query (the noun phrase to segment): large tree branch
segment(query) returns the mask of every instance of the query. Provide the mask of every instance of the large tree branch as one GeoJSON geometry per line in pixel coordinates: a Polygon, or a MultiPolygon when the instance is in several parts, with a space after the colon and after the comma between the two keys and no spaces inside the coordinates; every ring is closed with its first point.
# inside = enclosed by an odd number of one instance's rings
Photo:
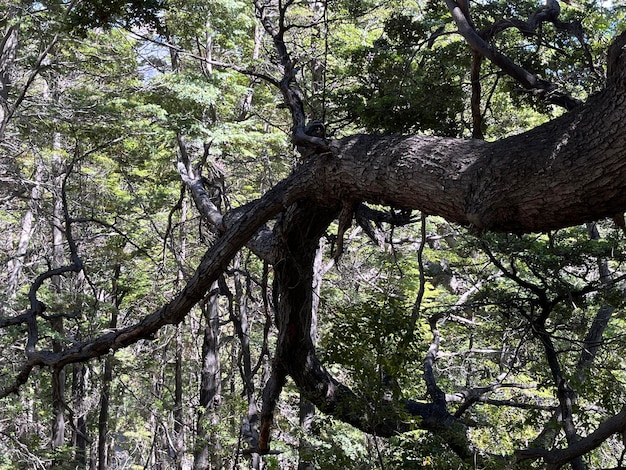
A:
{"type": "MultiPolygon", "coordinates": [[[[0,396],[15,391],[36,364],[56,367],[97,357],[153,336],[163,325],[180,323],[196,303],[202,299],[239,249],[249,241],[263,224],[281,212],[285,213],[274,232],[276,263],[279,332],[275,388],[269,391],[269,413],[286,374],[291,375],[306,397],[322,410],[365,430],[384,436],[418,427],[438,432],[466,461],[474,457],[466,438],[464,426],[448,413],[432,404],[410,401],[379,404],[375,407],[335,380],[317,359],[309,336],[310,292],[310,266],[319,237],[336,214],[343,200],[374,202],[404,209],[417,209],[485,230],[537,231],[567,226],[621,212],[626,209],[626,130],[622,42],[620,48],[613,50],[610,87],[579,109],[527,133],[492,143],[480,141],[417,136],[352,136],[336,142],[338,157],[326,154],[306,161],[295,172],[260,199],[226,215],[221,221],[225,230],[208,251],[185,287],[173,300],[132,326],[112,331],[90,341],[76,343],[61,352],[36,350],[33,344],[22,374],[0,396]],[[419,417],[417,424],[406,420],[407,414],[419,417]],[[355,403],[362,403],[363,408],[354,410],[355,403]]],[[[623,427],[623,422],[616,416],[617,423],[602,425],[594,435],[603,436],[623,427]]],[[[578,449],[591,445],[586,438],[570,447],[578,449]]]]}
{"type": "Polygon", "coordinates": [[[62,353],[34,353],[38,364],[59,365],[88,359],[150,337],[163,325],[181,321],[194,303],[201,299],[208,287],[238,249],[243,246],[263,223],[297,200],[308,199],[325,203],[347,199],[373,202],[405,209],[417,209],[484,230],[528,232],[559,228],[623,212],[626,208],[626,95],[618,85],[624,83],[623,44],[612,55],[611,86],[580,108],[529,132],[491,143],[482,141],[418,136],[352,136],[335,142],[340,158],[327,155],[311,159],[262,198],[226,216],[227,231],[208,252],[186,287],[174,300],[134,326],[104,335],[90,342],[77,344],[62,353]]]}
{"type": "Polygon", "coordinates": [[[340,158],[324,157],[316,160],[314,171],[320,183],[318,197],[327,199],[338,196],[409,209],[416,209],[483,230],[523,232],[550,230],[618,214],[626,207],[624,184],[626,173],[626,97],[622,89],[613,87],[594,96],[583,106],[531,131],[492,143],[476,140],[449,139],[423,136],[380,136],[362,135],[345,138],[337,143],[340,158]]]}
{"type": "Polygon", "coordinates": [[[244,246],[261,225],[297,200],[308,199],[329,205],[329,201],[359,200],[406,209],[417,209],[484,230],[528,232],[559,228],[623,212],[626,208],[626,98],[619,84],[624,82],[623,54],[613,52],[612,84],[607,90],[591,98],[586,105],[529,132],[491,143],[482,141],[418,136],[352,136],[335,142],[340,158],[327,155],[311,159],[299,167],[297,171],[257,201],[227,215],[224,222],[228,229],[209,251],[183,291],[171,302],[135,325],[74,346],[62,353],[35,352],[37,364],[59,365],[89,359],[152,336],[162,325],[181,321],[194,303],[202,297],[210,284],[238,249],[244,246]]]}

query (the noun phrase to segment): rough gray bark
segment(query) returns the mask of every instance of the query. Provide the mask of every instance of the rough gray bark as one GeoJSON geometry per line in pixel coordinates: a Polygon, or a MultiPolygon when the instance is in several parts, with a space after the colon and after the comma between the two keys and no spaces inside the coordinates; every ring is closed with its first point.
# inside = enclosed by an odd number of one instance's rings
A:
{"type": "MultiPolygon", "coordinates": [[[[219,310],[218,295],[210,294],[206,302],[201,305],[205,322],[202,349],[202,362],[199,401],[201,412],[198,418],[198,424],[196,434],[197,443],[194,455],[194,470],[203,470],[208,469],[219,470],[221,466],[219,455],[220,445],[215,432],[206,429],[218,423],[217,409],[220,405],[221,385],[221,372],[219,352],[219,310]]],[[[214,282],[211,291],[216,291],[218,286],[214,282]]]]}
{"type": "Polygon", "coordinates": [[[22,226],[15,255],[13,259],[9,262],[8,269],[10,273],[6,292],[9,297],[14,297],[17,292],[23,267],[25,263],[30,241],[35,231],[37,223],[35,217],[35,213],[40,202],[42,190],[41,186],[42,176],[44,170],[42,162],[37,162],[34,178],[34,183],[30,193],[30,197],[27,210],[22,220],[22,226]]]}
{"type": "Polygon", "coordinates": [[[420,136],[354,136],[337,142],[339,157],[325,156],[318,159],[311,171],[317,175],[319,184],[318,198],[329,199],[333,197],[365,201],[409,209],[416,209],[483,230],[523,232],[548,230],[622,213],[626,202],[626,195],[620,182],[626,175],[626,164],[623,157],[626,151],[626,110],[624,94],[613,87],[594,97],[582,107],[529,132],[491,143],[478,140],[467,140],[420,136]]]}

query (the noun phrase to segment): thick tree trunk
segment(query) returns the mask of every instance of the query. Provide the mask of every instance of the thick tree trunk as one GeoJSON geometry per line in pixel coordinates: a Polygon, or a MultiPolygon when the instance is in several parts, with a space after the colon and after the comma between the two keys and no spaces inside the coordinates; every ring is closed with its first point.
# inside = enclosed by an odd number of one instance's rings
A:
{"type": "Polygon", "coordinates": [[[324,209],[314,206],[309,202],[303,202],[289,208],[282,219],[276,223],[276,239],[285,243],[277,246],[280,262],[275,265],[275,277],[274,290],[277,326],[279,331],[274,361],[273,380],[266,386],[259,443],[259,450],[266,453],[269,449],[269,431],[276,402],[287,375],[291,376],[305,398],[309,400],[320,410],[371,434],[388,437],[417,427],[437,432],[462,458],[469,462],[474,460],[473,449],[467,438],[465,427],[437,403],[420,403],[407,400],[403,402],[378,402],[364,392],[356,393],[333,378],[317,358],[310,334],[311,329],[313,265],[319,238],[339,212],[337,206],[324,209]],[[406,419],[407,414],[419,417],[419,425],[406,419]]]}

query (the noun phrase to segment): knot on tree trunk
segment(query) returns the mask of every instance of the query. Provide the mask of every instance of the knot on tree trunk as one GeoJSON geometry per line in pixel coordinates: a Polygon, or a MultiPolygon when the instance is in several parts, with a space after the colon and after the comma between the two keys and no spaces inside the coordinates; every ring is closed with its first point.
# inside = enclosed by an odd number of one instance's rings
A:
{"type": "Polygon", "coordinates": [[[613,85],[622,89],[626,89],[626,31],[625,31],[615,38],[608,51],[607,64],[607,85],[613,85]]]}

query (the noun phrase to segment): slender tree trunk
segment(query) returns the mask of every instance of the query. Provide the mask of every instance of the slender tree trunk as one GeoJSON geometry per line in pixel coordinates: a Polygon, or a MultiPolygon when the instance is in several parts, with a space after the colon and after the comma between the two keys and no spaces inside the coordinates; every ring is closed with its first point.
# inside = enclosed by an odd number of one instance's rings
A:
{"type": "Polygon", "coordinates": [[[15,297],[19,286],[20,278],[27,254],[29,243],[34,233],[36,225],[35,216],[35,212],[40,203],[41,195],[42,192],[41,187],[42,175],[44,167],[43,163],[38,160],[36,166],[33,185],[30,194],[29,206],[22,221],[22,227],[15,256],[9,263],[8,268],[9,274],[9,278],[6,292],[9,297],[15,297]]]}
{"type": "Polygon", "coordinates": [[[87,453],[88,435],[86,414],[87,414],[85,403],[87,383],[88,378],[87,373],[87,367],[81,363],[79,364],[74,364],[72,371],[72,389],[74,417],[72,436],[72,443],[75,449],[75,462],[81,468],[86,468],[87,462],[87,453]]]}
{"type": "MultiPolygon", "coordinates": [[[[170,445],[169,430],[166,422],[155,413],[151,413],[149,421],[149,432],[153,437],[150,455],[151,468],[158,470],[163,470],[172,468],[170,456],[171,457],[172,446],[170,445]]],[[[152,388],[151,392],[155,400],[164,401],[164,393],[167,377],[166,366],[168,358],[168,348],[162,348],[161,362],[162,366],[161,370],[155,370],[152,374],[152,388]]]]}
{"type": "MultiPolygon", "coordinates": [[[[219,353],[219,298],[217,294],[211,294],[206,303],[201,304],[204,318],[204,329],[202,351],[202,365],[199,402],[200,406],[196,435],[196,449],[194,463],[194,470],[221,470],[219,434],[213,429],[219,422],[219,417],[217,413],[220,404],[221,386],[221,371],[219,353]]],[[[215,282],[210,291],[216,291],[218,286],[215,282]]]]}
{"type": "Polygon", "coordinates": [[[98,470],[106,470],[108,467],[107,442],[108,427],[110,396],[110,386],[112,378],[112,358],[109,357],[105,360],[104,371],[102,378],[102,386],[100,394],[100,402],[98,420],[98,470]]]}
{"type": "Polygon", "coordinates": [[[305,435],[299,438],[298,449],[298,470],[310,470],[314,469],[314,450],[307,437],[311,432],[315,414],[315,407],[313,404],[300,394],[299,413],[299,422],[301,430],[305,435]]]}
{"type": "MultiPolygon", "coordinates": [[[[53,449],[63,446],[65,439],[65,421],[64,410],[65,412],[64,401],[65,381],[66,375],[64,369],[54,370],[52,374],[52,399],[53,415],[51,444],[53,449]]],[[[60,464],[63,462],[55,461],[54,465],[60,464]]]]}
{"type": "MultiPolygon", "coordinates": [[[[598,311],[586,336],[583,343],[583,348],[577,365],[578,369],[578,377],[581,384],[586,379],[588,370],[591,366],[596,357],[599,350],[603,343],[603,335],[616,308],[610,305],[602,305],[598,311]]],[[[611,273],[606,258],[599,257],[597,260],[599,279],[603,286],[608,286],[611,282],[611,273]]],[[[587,226],[591,240],[600,240],[600,235],[595,223],[591,223],[587,226]]]]}
{"type": "Polygon", "coordinates": [[[184,423],[183,400],[183,379],[182,366],[183,362],[182,351],[182,337],[181,326],[177,328],[175,349],[174,394],[174,408],[173,412],[174,426],[174,442],[173,442],[176,466],[177,470],[184,470],[184,458],[185,442],[184,423]]]}
{"type": "Polygon", "coordinates": [[[0,142],[4,139],[9,113],[9,91],[12,83],[11,76],[11,72],[16,58],[18,46],[18,42],[19,22],[15,24],[11,24],[19,10],[16,6],[11,6],[9,10],[5,23],[11,25],[3,32],[3,36],[0,42],[0,142]]]}
{"type": "MultiPolygon", "coordinates": [[[[255,374],[252,367],[252,358],[250,348],[250,329],[251,327],[247,302],[247,296],[245,291],[243,282],[239,273],[240,259],[239,254],[235,259],[234,263],[235,273],[233,277],[235,287],[234,308],[234,315],[233,320],[241,347],[240,358],[241,363],[240,367],[242,371],[244,386],[244,393],[246,397],[248,405],[247,413],[243,420],[242,435],[251,449],[256,449],[258,441],[258,409],[255,396],[254,377],[255,374]]],[[[257,470],[261,469],[262,462],[258,453],[252,452],[250,455],[250,469],[257,470]]]]}
{"type": "MultiPolygon", "coordinates": [[[[108,356],[105,360],[104,369],[102,379],[102,386],[100,394],[100,402],[98,420],[98,436],[97,459],[97,466],[98,470],[105,470],[109,467],[108,445],[108,426],[110,402],[111,384],[113,373],[113,356],[108,356]]],[[[114,306],[109,323],[109,328],[113,329],[117,328],[118,314],[118,309],[123,299],[123,295],[120,291],[118,282],[121,271],[121,265],[116,265],[112,282],[112,300],[114,306]]]]}
{"type": "MultiPolygon", "coordinates": [[[[64,235],[63,234],[65,223],[62,191],[65,172],[60,152],[61,146],[59,133],[55,133],[53,139],[53,165],[55,176],[54,181],[52,227],[52,267],[57,268],[65,265],[64,235]]],[[[53,416],[51,445],[53,449],[63,446],[65,442],[65,389],[66,373],[63,367],[53,369],[52,377],[52,398],[53,416]]],[[[65,336],[63,316],[54,316],[50,321],[52,330],[61,338],[65,336]]],[[[61,276],[52,276],[52,285],[57,294],[61,294],[64,288],[61,276]]],[[[53,352],[59,352],[63,350],[63,343],[58,339],[52,339],[53,352]]],[[[52,466],[63,465],[63,461],[54,461],[52,466]]]]}

